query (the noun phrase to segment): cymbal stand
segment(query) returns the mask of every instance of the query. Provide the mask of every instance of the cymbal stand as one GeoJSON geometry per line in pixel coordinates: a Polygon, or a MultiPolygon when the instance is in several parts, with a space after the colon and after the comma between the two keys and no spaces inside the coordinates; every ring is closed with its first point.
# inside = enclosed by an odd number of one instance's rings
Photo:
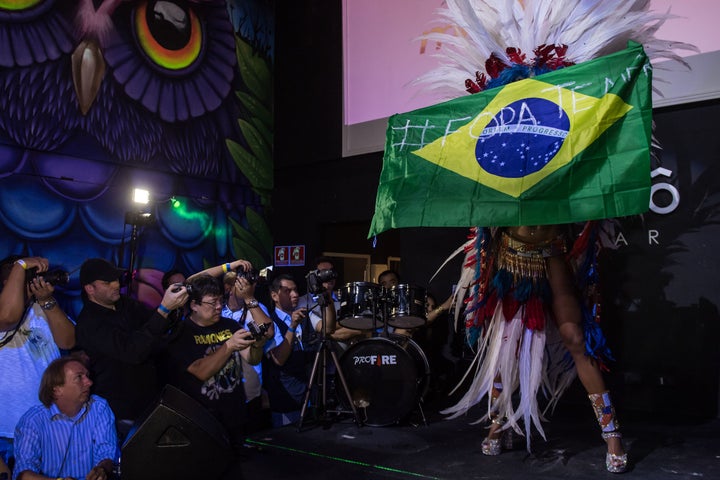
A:
{"type": "Polygon", "coordinates": [[[391,299],[388,296],[389,294],[387,289],[381,288],[380,296],[377,303],[378,303],[383,323],[382,330],[383,331],[376,336],[381,336],[386,338],[390,338],[389,331],[389,324],[388,324],[390,312],[389,309],[391,299]]]}
{"type": "Polygon", "coordinates": [[[318,300],[317,305],[321,310],[321,324],[322,324],[320,345],[316,353],[307,387],[298,425],[298,431],[301,431],[303,425],[313,386],[318,378],[318,366],[321,370],[320,376],[321,388],[321,394],[318,403],[318,407],[321,417],[321,423],[325,425],[329,424],[330,420],[327,415],[329,413],[351,413],[347,411],[339,409],[327,410],[327,353],[329,352],[332,360],[335,366],[335,373],[340,379],[347,402],[350,407],[354,417],[355,423],[361,427],[363,423],[352,400],[349,388],[336,353],[334,349],[330,346],[330,341],[327,337],[326,326],[326,317],[325,308],[328,304],[324,292],[318,295],[318,300]]]}

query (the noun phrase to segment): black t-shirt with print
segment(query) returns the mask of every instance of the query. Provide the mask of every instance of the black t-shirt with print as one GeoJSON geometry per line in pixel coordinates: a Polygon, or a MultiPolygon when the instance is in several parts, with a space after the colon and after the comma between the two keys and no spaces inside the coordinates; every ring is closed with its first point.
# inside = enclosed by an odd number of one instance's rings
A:
{"type": "Polygon", "coordinates": [[[237,322],[221,316],[218,322],[210,326],[200,326],[188,319],[184,320],[182,329],[175,340],[168,346],[166,370],[168,381],[201,403],[229,430],[236,428],[246,421],[245,399],[240,352],[234,352],[221,370],[204,383],[186,370],[193,362],[210,354],[219,348],[223,348],[225,342],[240,327],[237,322]]]}

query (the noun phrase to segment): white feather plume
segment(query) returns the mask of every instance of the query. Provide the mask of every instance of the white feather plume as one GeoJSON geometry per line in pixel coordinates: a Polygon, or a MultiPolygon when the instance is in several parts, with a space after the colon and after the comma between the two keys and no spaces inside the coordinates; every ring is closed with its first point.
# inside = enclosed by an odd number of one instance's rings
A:
{"type": "Polygon", "coordinates": [[[446,0],[446,7],[438,10],[439,22],[457,27],[442,33],[435,32],[424,37],[442,45],[440,52],[435,55],[441,59],[438,67],[421,76],[414,82],[450,99],[465,93],[465,79],[474,79],[476,71],[487,74],[484,63],[493,53],[507,63],[506,47],[518,48],[530,58],[537,47],[544,44],[564,44],[569,46],[566,58],[576,64],[624,49],[630,39],[642,44],[653,65],[664,60],[670,60],[688,66],[676,50],[698,51],[696,47],[682,42],[660,39],[655,36],[659,27],[667,20],[676,17],[669,12],[652,11],[648,0],[446,0]]]}

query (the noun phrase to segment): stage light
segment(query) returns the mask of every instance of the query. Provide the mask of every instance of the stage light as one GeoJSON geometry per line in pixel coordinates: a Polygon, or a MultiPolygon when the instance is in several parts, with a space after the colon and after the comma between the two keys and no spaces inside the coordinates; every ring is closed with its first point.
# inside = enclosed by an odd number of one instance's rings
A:
{"type": "Polygon", "coordinates": [[[170,198],[171,204],[171,206],[176,209],[180,207],[181,206],[181,202],[174,196],[170,198]]]}
{"type": "Polygon", "coordinates": [[[149,202],[149,191],[144,189],[139,188],[135,188],[134,191],[133,200],[135,203],[142,204],[148,204],[149,202]]]}

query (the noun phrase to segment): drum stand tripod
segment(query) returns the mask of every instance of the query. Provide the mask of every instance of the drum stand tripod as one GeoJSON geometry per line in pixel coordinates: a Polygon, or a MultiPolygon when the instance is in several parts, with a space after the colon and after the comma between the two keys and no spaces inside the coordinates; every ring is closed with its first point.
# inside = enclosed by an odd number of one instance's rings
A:
{"type": "Polygon", "coordinates": [[[328,304],[324,291],[318,295],[317,305],[321,310],[321,338],[320,345],[316,353],[307,387],[298,425],[298,431],[301,431],[311,394],[313,386],[318,377],[318,365],[322,370],[321,375],[321,394],[318,403],[318,407],[321,417],[320,421],[325,426],[329,426],[330,419],[328,417],[328,413],[351,413],[347,411],[339,409],[331,410],[327,410],[327,353],[329,352],[335,367],[335,373],[340,379],[344,393],[351,408],[355,422],[358,426],[362,426],[363,423],[352,400],[348,386],[336,353],[330,344],[330,340],[327,338],[326,325],[326,317],[325,308],[328,304]]]}

